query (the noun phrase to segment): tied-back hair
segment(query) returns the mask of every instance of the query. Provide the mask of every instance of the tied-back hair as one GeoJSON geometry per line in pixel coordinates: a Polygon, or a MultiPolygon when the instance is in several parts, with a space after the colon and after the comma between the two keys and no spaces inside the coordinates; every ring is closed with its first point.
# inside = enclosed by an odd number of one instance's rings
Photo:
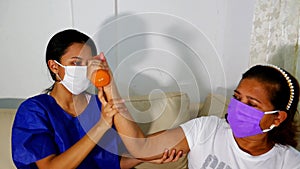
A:
{"type": "Polygon", "coordinates": [[[299,85],[297,80],[288,72],[281,68],[264,65],[257,65],[252,67],[247,71],[243,74],[242,79],[251,78],[258,80],[267,86],[265,87],[269,95],[269,99],[274,107],[274,110],[281,110],[287,112],[287,118],[280,125],[276,127],[268,133],[268,138],[274,142],[274,143],[278,143],[282,145],[289,145],[295,147],[297,146],[297,142],[295,137],[296,133],[296,127],[293,122],[296,111],[297,113],[297,108],[299,100],[299,85]],[[292,102],[288,110],[287,108],[291,95],[294,95],[292,102]],[[284,73],[290,78],[290,82],[287,81],[283,73],[284,73]],[[291,93],[291,88],[293,88],[293,93],[291,93]]]}
{"type": "MultiPolygon", "coordinates": [[[[46,64],[50,73],[51,77],[55,82],[56,80],[56,74],[53,73],[50,69],[48,65],[48,61],[51,60],[55,60],[59,62],[60,62],[61,58],[67,51],[68,47],[75,43],[79,43],[84,44],[90,47],[92,52],[93,57],[94,56],[98,53],[97,52],[96,46],[94,42],[89,36],[85,35],[85,34],[73,29],[68,29],[57,33],[52,37],[48,43],[46,50],[46,64]]],[[[46,93],[52,91],[54,84],[49,88],[43,91],[46,93]]]]}

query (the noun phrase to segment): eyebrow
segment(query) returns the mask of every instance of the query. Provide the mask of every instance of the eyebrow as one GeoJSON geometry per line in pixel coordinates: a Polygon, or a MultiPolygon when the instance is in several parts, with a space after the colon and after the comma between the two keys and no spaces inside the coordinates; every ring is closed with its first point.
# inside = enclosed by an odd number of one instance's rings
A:
{"type": "Polygon", "coordinates": [[[240,94],[240,92],[235,89],[234,92],[240,94]]]}
{"type": "Polygon", "coordinates": [[[71,57],[71,59],[77,59],[84,60],[79,56],[75,56],[71,57]]]}
{"type": "Polygon", "coordinates": [[[262,102],[255,98],[248,96],[247,96],[250,100],[254,100],[261,104],[262,102]]]}
{"type": "MultiPolygon", "coordinates": [[[[257,99],[250,96],[246,96],[248,99],[257,101],[259,103],[263,103],[261,101],[257,99]]],[[[238,90],[234,90],[235,93],[240,94],[241,94],[238,90]]]]}

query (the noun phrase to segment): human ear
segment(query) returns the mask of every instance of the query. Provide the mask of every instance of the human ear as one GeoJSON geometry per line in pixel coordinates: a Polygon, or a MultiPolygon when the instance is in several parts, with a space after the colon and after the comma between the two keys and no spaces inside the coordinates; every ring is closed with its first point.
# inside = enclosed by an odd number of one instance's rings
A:
{"type": "Polygon", "coordinates": [[[47,65],[48,63],[48,66],[52,73],[53,72],[55,74],[59,73],[58,72],[58,66],[57,62],[56,64],[54,60],[48,60],[47,65]]]}
{"type": "Polygon", "coordinates": [[[284,111],[279,111],[276,117],[275,116],[274,125],[279,126],[287,117],[287,113],[284,111]]]}

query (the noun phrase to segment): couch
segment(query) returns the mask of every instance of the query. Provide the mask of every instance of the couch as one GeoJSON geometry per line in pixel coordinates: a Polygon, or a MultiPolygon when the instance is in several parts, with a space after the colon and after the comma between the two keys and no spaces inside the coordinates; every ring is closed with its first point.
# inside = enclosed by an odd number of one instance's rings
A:
{"type": "Polygon", "coordinates": [[[16,168],[13,164],[11,154],[11,145],[10,141],[11,137],[11,128],[14,118],[16,110],[19,105],[23,100],[24,99],[0,99],[0,140],[1,138],[0,145],[0,169],[12,169],[16,168]]]}
{"type": "MultiPolygon", "coordinates": [[[[174,127],[189,120],[200,116],[215,115],[220,117],[224,117],[228,104],[228,100],[224,96],[213,94],[209,94],[203,102],[204,103],[192,103],[186,93],[174,92],[168,92],[170,93],[151,94],[148,96],[132,96],[129,98],[125,98],[126,104],[133,117],[141,128],[146,134],[150,134],[154,132],[174,127]]],[[[15,168],[12,162],[11,155],[11,145],[10,141],[11,137],[11,127],[15,115],[16,109],[23,100],[24,99],[0,99],[0,136],[1,140],[0,145],[0,169],[13,169],[15,168]]],[[[177,161],[178,162],[157,165],[159,164],[142,163],[134,168],[136,169],[147,169],[151,168],[160,169],[183,169],[187,168],[187,157],[184,156],[177,161]]],[[[298,134],[299,142],[300,143],[300,131],[298,134]]],[[[296,119],[300,119],[299,114],[298,114],[296,119]]],[[[300,145],[299,143],[298,149],[300,150],[300,145]]],[[[300,124],[299,120],[295,121],[300,124]]]]}

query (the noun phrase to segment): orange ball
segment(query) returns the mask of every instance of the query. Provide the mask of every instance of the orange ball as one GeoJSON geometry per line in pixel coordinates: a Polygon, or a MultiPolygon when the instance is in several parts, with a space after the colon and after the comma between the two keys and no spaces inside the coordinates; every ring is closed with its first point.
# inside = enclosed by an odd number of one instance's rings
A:
{"type": "Polygon", "coordinates": [[[93,73],[92,80],[93,84],[97,87],[102,87],[108,85],[110,82],[110,77],[109,73],[105,70],[100,69],[98,70],[97,71],[93,73]]]}

